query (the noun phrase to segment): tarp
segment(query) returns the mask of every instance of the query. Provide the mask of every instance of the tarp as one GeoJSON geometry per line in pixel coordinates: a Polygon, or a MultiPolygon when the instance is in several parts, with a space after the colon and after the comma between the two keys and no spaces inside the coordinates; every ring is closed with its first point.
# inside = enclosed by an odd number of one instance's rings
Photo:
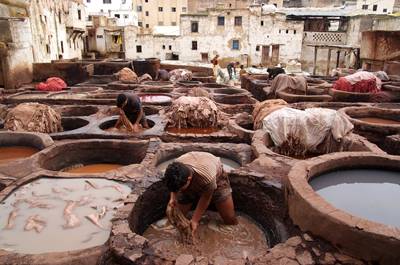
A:
{"type": "Polygon", "coordinates": [[[60,91],[66,88],[67,86],[67,85],[61,78],[55,77],[51,77],[47,79],[46,82],[42,82],[37,85],[36,84],[36,89],[42,91],[60,91]]]}
{"type": "Polygon", "coordinates": [[[304,76],[291,76],[284,74],[279,74],[279,75],[275,77],[271,84],[271,94],[276,95],[277,92],[287,89],[291,89],[299,91],[306,93],[307,89],[307,82],[304,76]]]}
{"type": "Polygon", "coordinates": [[[169,72],[170,77],[170,81],[174,82],[179,81],[190,81],[192,78],[192,72],[188,70],[184,69],[176,69],[169,72]]]}
{"type": "Polygon", "coordinates": [[[333,89],[350,92],[363,93],[375,93],[380,91],[382,83],[380,79],[370,72],[365,71],[361,71],[344,77],[339,78],[333,85],[333,89]]]}
{"type": "Polygon", "coordinates": [[[269,135],[274,144],[278,149],[280,154],[301,156],[307,153],[328,153],[333,151],[353,129],[353,124],[342,114],[334,110],[321,108],[311,108],[304,111],[286,107],[275,111],[263,119],[263,128],[269,135]]]}
{"type": "Polygon", "coordinates": [[[261,129],[262,127],[263,122],[264,118],[273,112],[279,109],[287,106],[287,102],[281,99],[275,99],[271,100],[266,100],[262,102],[258,102],[256,103],[252,114],[253,118],[253,124],[254,130],[261,129]]]}

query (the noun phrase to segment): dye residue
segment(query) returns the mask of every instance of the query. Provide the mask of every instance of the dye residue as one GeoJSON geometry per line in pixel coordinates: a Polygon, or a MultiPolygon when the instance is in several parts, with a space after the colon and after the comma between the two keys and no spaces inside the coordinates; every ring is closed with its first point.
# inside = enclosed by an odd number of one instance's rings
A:
{"type": "MultiPolygon", "coordinates": [[[[240,167],[241,165],[235,161],[227,158],[221,157],[220,158],[223,165],[224,171],[229,172],[235,169],[240,167]]],[[[168,160],[161,163],[157,165],[157,168],[163,172],[165,171],[169,164],[173,162],[176,158],[175,158],[168,160]]]]}
{"type": "Polygon", "coordinates": [[[11,146],[7,147],[0,147],[0,164],[10,162],[17,159],[24,158],[28,157],[38,152],[39,152],[39,150],[35,148],[24,146],[11,146]]]}
{"type": "Polygon", "coordinates": [[[393,120],[389,119],[386,119],[374,117],[366,117],[362,118],[357,118],[357,119],[365,122],[377,124],[390,125],[400,125],[400,121],[393,120]]]}
{"type": "Polygon", "coordinates": [[[203,256],[211,259],[216,257],[221,256],[230,260],[242,260],[246,257],[250,257],[254,258],[261,255],[264,255],[268,248],[268,243],[262,229],[252,220],[248,217],[244,216],[238,216],[239,225],[231,226],[223,225],[218,213],[214,212],[206,212],[201,221],[197,231],[194,245],[185,245],[179,242],[179,238],[177,230],[169,224],[167,220],[163,219],[153,224],[144,232],[143,236],[149,240],[150,244],[154,250],[164,256],[175,258],[181,254],[190,254],[194,256],[203,256]]]}
{"type": "Polygon", "coordinates": [[[125,165],[118,164],[104,163],[100,163],[98,164],[92,164],[81,166],[73,167],[69,169],[62,171],[69,173],[101,173],[117,169],[124,166],[125,165]]]}
{"type": "Polygon", "coordinates": [[[131,190],[128,186],[114,181],[102,179],[58,179],[42,178],[19,188],[0,204],[0,248],[6,250],[20,253],[31,254],[79,250],[104,244],[110,236],[111,220],[117,208],[121,206],[123,199],[127,197],[131,190]],[[90,216],[94,220],[98,220],[97,225],[90,221],[90,216]]]}
{"type": "Polygon", "coordinates": [[[169,127],[165,129],[167,132],[177,134],[211,134],[215,132],[217,132],[220,130],[217,128],[177,128],[169,127]]]}
{"type": "Polygon", "coordinates": [[[334,206],[356,216],[380,223],[388,225],[400,227],[400,171],[395,171],[372,169],[354,169],[350,170],[340,170],[324,174],[311,180],[310,184],[316,192],[334,206]]]}
{"type": "Polygon", "coordinates": [[[146,103],[167,103],[172,101],[171,97],[160,95],[139,95],[141,102],[146,103]]]}

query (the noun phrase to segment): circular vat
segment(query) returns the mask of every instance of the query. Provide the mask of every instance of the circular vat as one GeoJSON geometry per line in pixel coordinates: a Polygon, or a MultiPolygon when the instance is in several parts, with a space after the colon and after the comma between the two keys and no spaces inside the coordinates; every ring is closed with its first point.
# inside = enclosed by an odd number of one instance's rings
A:
{"type": "Polygon", "coordinates": [[[173,87],[174,83],[170,81],[145,81],[147,82],[143,82],[142,85],[150,86],[163,87],[173,87]]]}
{"type": "Polygon", "coordinates": [[[194,72],[192,75],[192,80],[194,81],[198,81],[204,83],[214,83],[216,82],[216,78],[212,75],[209,74],[205,72],[194,72]]]}
{"type": "Polygon", "coordinates": [[[27,158],[53,144],[53,141],[48,135],[39,133],[17,132],[0,132],[0,165],[5,164],[20,159],[27,158]]]}
{"type": "MultiPolygon", "coordinates": [[[[108,132],[109,133],[125,134],[130,133],[125,129],[115,129],[115,126],[118,120],[118,117],[113,117],[101,123],[99,126],[100,129],[108,132]]],[[[147,122],[150,128],[149,129],[154,127],[155,123],[154,121],[148,118],[147,117],[147,122]]],[[[143,129],[143,131],[146,130],[148,129],[143,129]]]]}
{"type": "MultiPolygon", "coordinates": [[[[271,156],[281,156],[293,159],[297,159],[302,160],[307,159],[325,154],[327,148],[323,148],[323,143],[320,144],[321,147],[317,147],[318,152],[314,153],[307,152],[307,153],[299,155],[292,154],[291,152],[288,153],[276,147],[269,134],[261,130],[257,130],[254,134],[252,140],[252,145],[255,150],[255,153],[259,155],[263,154],[271,156]]],[[[330,153],[337,152],[373,152],[379,154],[386,154],[374,144],[373,144],[368,141],[363,137],[356,134],[351,133],[346,137],[341,142],[336,145],[329,145],[329,149],[330,153]]]]}
{"type": "Polygon", "coordinates": [[[47,98],[52,99],[62,99],[60,100],[67,99],[84,99],[88,97],[88,94],[86,93],[80,92],[82,93],[68,92],[59,92],[57,93],[49,94],[47,98]]]}
{"type": "Polygon", "coordinates": [[[247,91],[243,89],[233,88],[228,87],[224,88],[216,88],[211,91],[215,94],[233,95],[240,94],[248,92],[247,91]]]}
{"type": "Polygon", "coordinates": [[[58,252],[74,251],[91,248],[102,245],[108,240],[111,228],[111,221],[117,209],[130,193],[131,189],[128,185],[108,179],[76,178],[72,179],[62,178],[39,178],[16,188],[13,192],[9,193],[0,205],[0,223],[6,224],[0,239],[0,249],[23,254],[38,254],[58,252]]]}
{"type": "MultiPolygon", "coordinates": [[[[260,180],[256,180],[249,176],[230,176],[230,180],[235,209],[238,214],[247,216],[252,224],[256,224],[259,228],[257,238],[253,240],[254,245],[248,249],[250,255],[258,256],[266,253],[253,253],[262,241],[266,249],[286,240],[290,229],[290,224],[287,224],[283,195],[282,191],[260,180]]],[[[162,180],[149,185],[144,191],[140,193],[138,198],[129,217],[129,224],[133,233],[146,237],[146,230],[150,227],[154,227],[165,215],[165,211],[169,198],[169,194],[162,180]]],[[[243,241],[252,240],[246,237],[250,234],[240,230],[243,225],[242,223],[237,227],[231,227],[231,233],[239,232],[234,235],[230,233],[234,243],[232,248],[239,251],[234,258],[224,251],[230,252],[231,249],[224,249],[230,246],[230,242],[225,245],[222,244],[217,248],[208,249],[207,253],[190,252],[194,257],[199,256],[205,256],[211,261],[217,255],[227,255],[229,260],[241,260],[243,257],[243,251],[249,246],[240,246],[238,242],[243,241]]],[[[153,238],[149,239],[146,249],[137,254],[144,260],[150,261],[154,259],[168,260],[173,261],[181,254],[185,254],[187,252],[179,253],[179,250],[175,252],[157,251],[160,241],[166,240],[163,238],[153,238]]],[[[208,242],[212,245],[216,243],[211,241],[207,237],[222,231],[217,228],[221,226],[214,226],[217,231],[211,231],[201,242],[208,242]]],[[[205,225],[207,221],[203,219],[199,229],[209,228],[211,224],[205,225]]],[[[171,244],[178,239],[173,237],[171,244]]],[[[209,210],[215,210],[211,204],[209,210]]]]}
{"type": "Polygon", "coordinates": [[[198,81],[181,81],[177,82],[177,85],[185,87],[193,87],[202,86],[202,82],[198,81]]]}
{"type": "Polygon", "coordinates": [[[311,89],[307,90],[308,95],[303,92],[291,89],[285,89],[285,90],[277,92],[277,96],[282,99],[289,103],[304,102],[327,102],[332,100],[332,96],[325,94],[324,96],[324,91],[319,89],[311,89]]]}
{"type": "Polygon", "coordinates": [[[74,141],[69,141],[60,143],[40,153],[38,159],[38,163],[41,168],[54,171],[67,171],[71,170],[75,173],[102,173],[106,171],[133,164],[139,164],[145,157],[148,145],[148,141],[130,141],[108,140],[78,140],[74,141]]]}
{"type": "Polygon", "coordinates": [[[392,156],[369,153],[337,153],[323,156],[306,162],[299,162],[293,167],[288,176],[286,193],[289,207],[289,214],[295,224],[299,225],[302,230],[310,232],[327,240],[337,247],[343,250],[352,256],[366,260],[375,264],[397,264],[400,258],[400,224],[399,205],[393,202],[400,198],[400,158],[392,156]]]}
{"type": "Polygon", "coordinates": [[[92,84],[107,84],[111,82],[116,81],[117,79],[115,75],[92,75],[88,81],[85,83],[92,84]]]}
{"type": "Polygon", "coordinates": [[[227,173],[251,162],[251,149],[249,145],[241,144],[227,144],[223,145],[219,144],[211,145],[213,144],[201,144],[203,145],[195,144],[191,145],[185,144],[169,144],[164,146],[160,151],[156,153],[156,159],[155,164],[158,170],[164,172],[167,167],[171,163],[177,158],[186,153],[194,151],[201,152],[208,152],[220,158],[224,169],[227,173]]]}
{"type": "Polygon", "coordinates": [[[213,83],[205,83],[201,86],[208,88],[214,89],[219,88],[230,88],[229,86],[221,84],[213,83]]]}
{"type": "Polygon", "coordinates": [[[167,105],[171,104],[172,100],[171,96],[170,96],[166,94],[156,93],[139,93],[138,95],[142,103],[143,102],[144,104],[157,105],[167,105]]]}
{"type": "Polygon", "coordinates": [[[63,117],[61,123],[62,123],[62,127],[64,132],[67,131],[77,130],[78,129],[88,125],[89,123],[90,122],[86,120],[81,118],[67,117],[63,117]]]}
{"type": "Polygon", "coordinates": [[[88,98],[97,99],[116,99],[117,97],[120,93],[116,92],[112,93],[106,92],[101,92],[103,93],[98,93],[89,95],[88,98]]]}
{"type": "Polygon", "coordinates": [[[385,138],[381,136],[386,136],[394,134],[398,134],[400,131],[400,109],[388,109],[372,107],[348,107],[340,110],[340,112],[344,113],[350,120],[354,125],[356,132],[362,135],[371,141],[375,143],[382,144],[385,138]]]}
{"type": "Polygon", "coordinates": [[[36,91],[32,91],[30,92],[24,92],[9,96],[9,98],[16,99],[22,99],[20,100],[29,99],[34,99],[45,98],[50,94],[47,92],[36,91]]]}
{"type": "Polygon", "coordinates": [[[78,93],[83,93],[94,92],[101,91],[102,89],[101,87],[97,87],[89,86],[87,87],[71,87],[70,90],[71,92],[78,93]]]}
{"type": "Polygon", "coordinates": [[[215,102],[222,104],[232,105],[247,104],[255,104],[257,101],[253,98],[247,95],[224,95],[218,94],[220,95],[214,95],[213,98],[215,102]]]}
{"type": "Polygon", "coordinates": [[[344,102],[369,102],[371,99],[371,93],[360,93],[343,91],[330,88],[329,90],[329,94],[331,95],[333,99],[332,98],[333,101],[344,102]]]}
{"type": "Polygon", "coordinates": [[[99,108],[95,106],[64,106],[57,109],[57,110],[62,116],[67,117],[86,116],[90,116],[96,114],[99,110],[99,108]]]}

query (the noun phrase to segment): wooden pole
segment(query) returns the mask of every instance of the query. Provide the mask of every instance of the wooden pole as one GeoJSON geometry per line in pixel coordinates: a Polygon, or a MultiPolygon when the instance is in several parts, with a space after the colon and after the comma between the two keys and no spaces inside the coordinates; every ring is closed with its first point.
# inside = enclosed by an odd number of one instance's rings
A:
{"type": "Polygon", "coordinates": [[[327,64],[326,72],[326,76],[329,76],[330,63],[331,57],[331,49],[328,49],[328,53],[327,64]]]}
{"type": "Polygon", "coordinates": [[[339,62],[340,56],[341,51],[339,49],[337,52],[336,64],[336,68],[340,67],[339,66],[339,62]]]}
{"type": "Polygon", "coordinates": [[[317,57],[317,53],[318,49],[317,46],[314,46],[314,54],[313,69],[313,75],[316,75],[316,69],[317,57]]]}

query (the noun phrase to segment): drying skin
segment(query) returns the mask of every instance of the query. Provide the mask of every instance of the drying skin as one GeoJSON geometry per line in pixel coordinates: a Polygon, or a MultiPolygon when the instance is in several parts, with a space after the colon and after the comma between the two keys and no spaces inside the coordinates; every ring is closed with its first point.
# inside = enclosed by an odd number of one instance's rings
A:
{"type": "Polygon", "coordinates": [[[93,214],[91,214],[84,217],[86,218],[91,222],[98,227],[102,229],[104,229],[104,228],[99,222],[99,214],[97,213],[93,214]]]}
{"type": "Polygon", "coordinates": [[[169,222],[178,230],[180,237],[181,242],[188,244],[193,244],[192,230],[190,225],[190,221],[185,217],[181,210],[177,207],[171,207],[169,204],[167,207],[166,214],[169,222]]]}
{"type": "MultiPolygon", "coordinates": [[[[95,189],[99,189],[99,187],[94,183],[88,180],[85,180],[86,183],[91,187],[95,189]]],[[[86,191],[86,186],[85,189],[86,191]]]]}
{"type": "Polygon", "coordinates": [[[102,206],[100,209],[100,212],[99,210],[98,215],[99,219],[101,219],[105,216],[107,211],[107,207],[106,206],[102,206]]]}
{"type": "Polygon", "coordinates": [[[6,229],[13,229],[15,225],[15,220],[18,215],[18,213],[19,209],[15,209],[11,211],[8,217],[7,223],[5,227],[3,228],[6,229]]]}
{"type": "Polygon", "coordinates": [[[79,201],[77,203],[78,206],[84,206],[90,203],[91,202],[91,198],[88,196],[85,196],[81,197],[79,201]]]}
{"type": "Polygon", "coordinates": [[[45,227],[47,223],[38,215],[33,215],[35,216],[30,216],[26,222],[24,229],[25,231],[29,231],[34,230],[38,233],[40,233],[45,227]]]}
{"type": "Polygon", "coordinates": [[[67,229],[76,227],[80,225],[81,223],[78,217],[72,212],[77,205],[77,202],[75,201],[67,201],[67,204],[65,208],[64,209],[64,217],[67,223],[62,226],[66,229],[67,229]]]}

